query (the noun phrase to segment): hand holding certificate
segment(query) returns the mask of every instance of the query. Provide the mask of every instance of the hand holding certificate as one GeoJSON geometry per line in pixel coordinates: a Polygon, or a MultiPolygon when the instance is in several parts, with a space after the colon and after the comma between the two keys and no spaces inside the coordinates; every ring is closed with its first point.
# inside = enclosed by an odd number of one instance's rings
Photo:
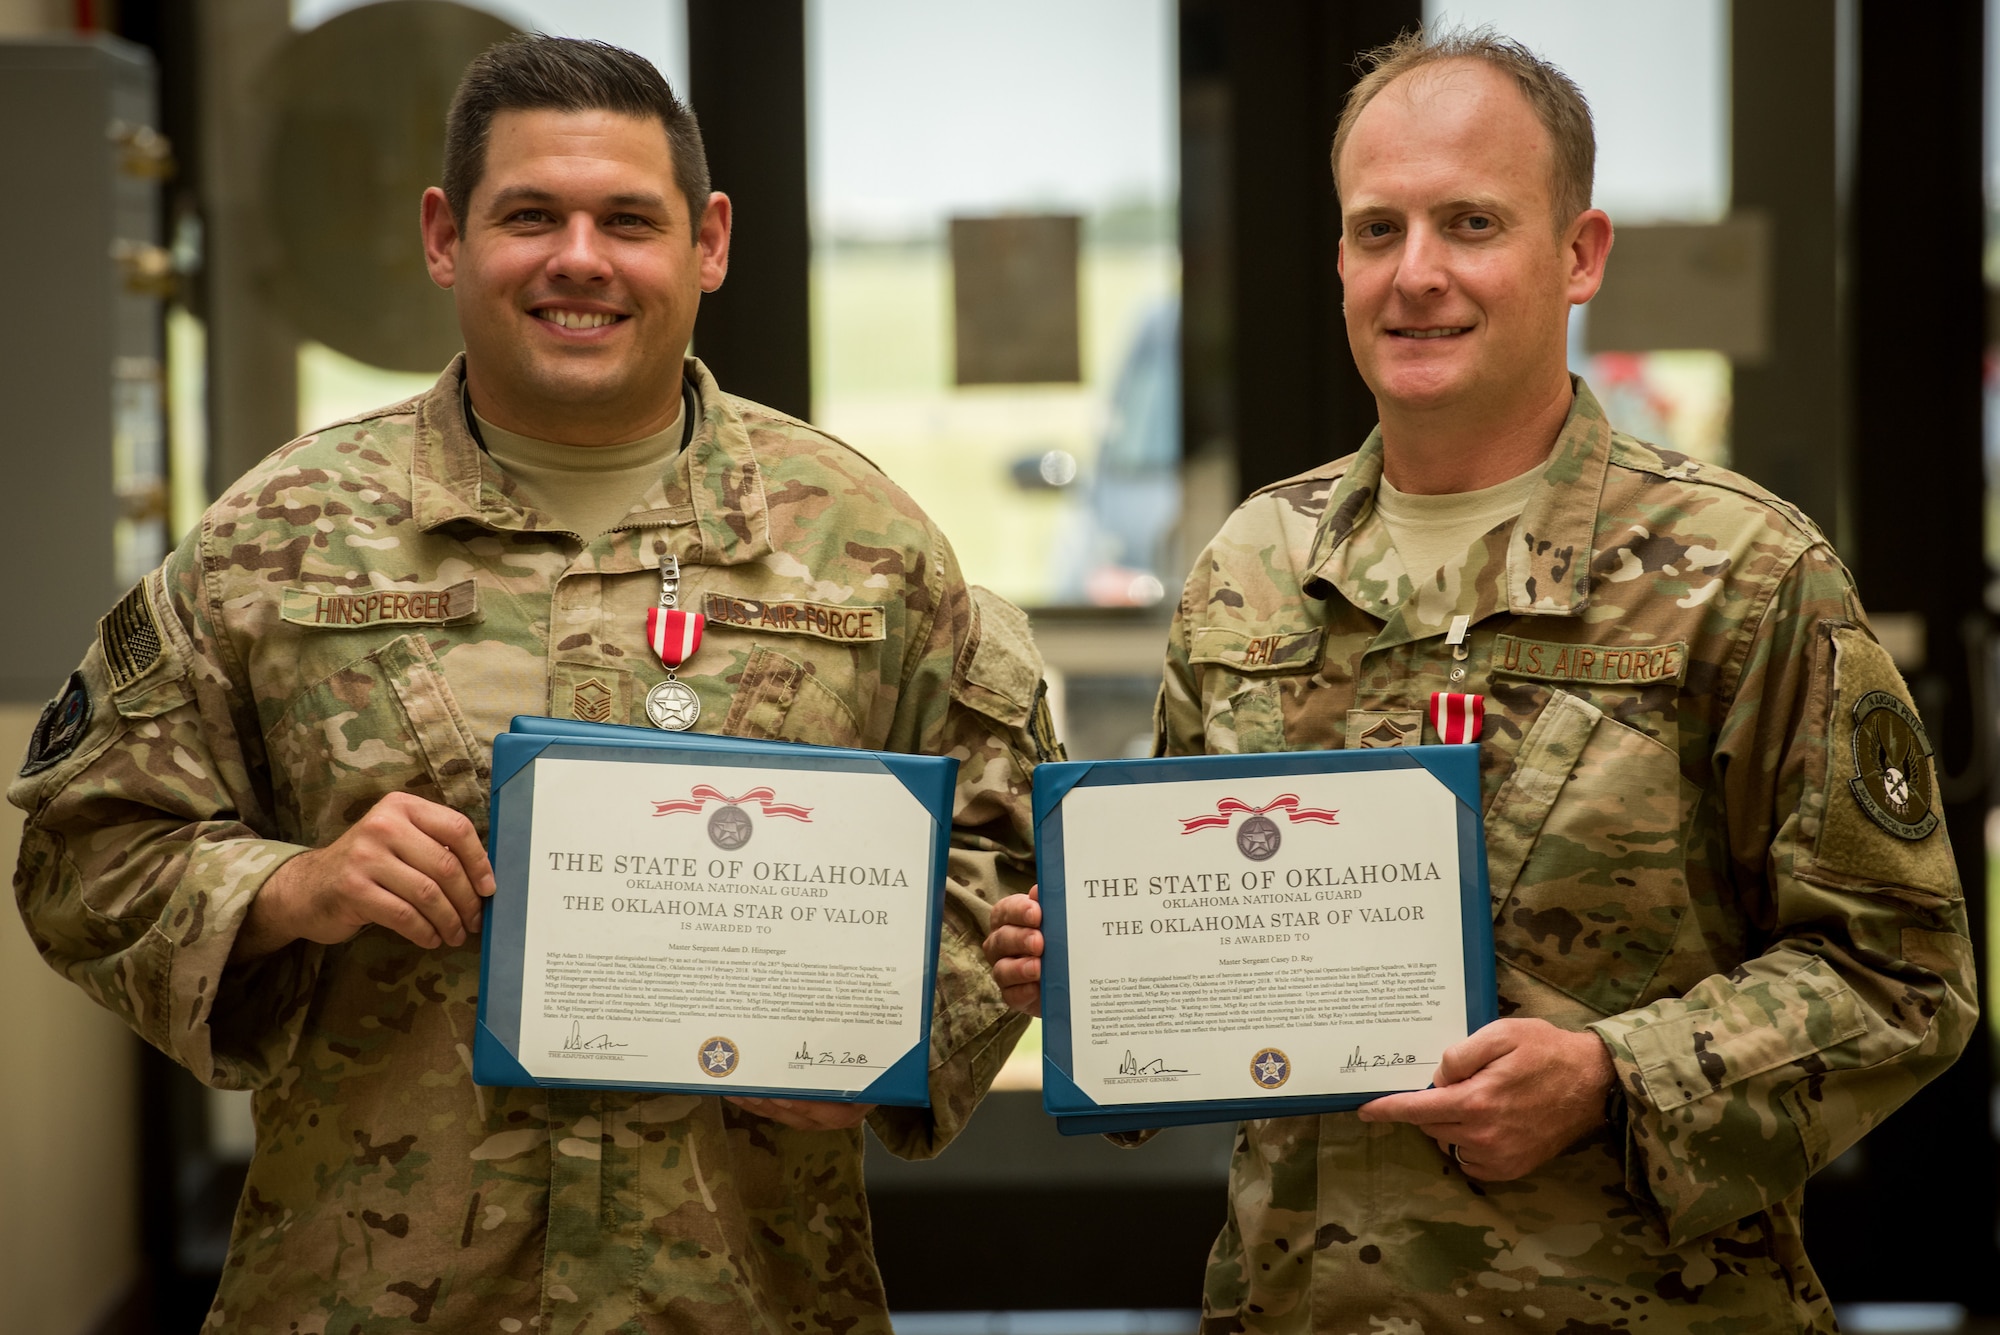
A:
{"type": "Polygon", "coordinates": [[[1465,746],[1043,765],[1035,777],[1044,938],[1045,1105],[1071,1133],[1353,1108],[1380,1093],[1424,1088],[1446,1049],[1492,1018],[1496,1007],[1484,849],[1479,830],[1477,753],[1465,746]]]}
{"type": "Polygon", "coordinates": [[[485,937],[475,1078],[483,1083],[610,1086],[918,1105],[927,1102],[926,1064],[937,937],[955,761],[521,718],[494,746],[493,858],[498,884],[485,937]]]}

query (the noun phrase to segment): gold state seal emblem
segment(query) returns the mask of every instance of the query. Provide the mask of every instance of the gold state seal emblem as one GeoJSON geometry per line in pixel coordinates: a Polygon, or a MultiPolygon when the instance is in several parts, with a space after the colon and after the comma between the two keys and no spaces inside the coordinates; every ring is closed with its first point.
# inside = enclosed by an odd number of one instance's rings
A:
{"type": "Polygon", "coordinates": [[[730,1075],[736,1069],[740,1056],[738,1046],[727,1038],[718,1036],[706,1040],[698,1051],[698,1061],[703,1073],[711,1077],[720,1078],[730,1075]]]}
{"type": "Polygon", "coordinates": [[[1262,1089],[1275,1090],[1287,1082],[1293,1069],[1284,1051],[1274,1048],[1266,1048],[1259,1051],[1250,1062],[1250,1070],[1253,1081],[1262,1089]]]}

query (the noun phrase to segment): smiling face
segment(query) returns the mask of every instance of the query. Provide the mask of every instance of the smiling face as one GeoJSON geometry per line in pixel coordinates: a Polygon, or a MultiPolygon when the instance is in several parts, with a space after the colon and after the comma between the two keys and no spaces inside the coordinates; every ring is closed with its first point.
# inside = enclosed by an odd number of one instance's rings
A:
{"type": "Polygon", "coordinates": [[[640,438],[669,424],[680,407],[680,361],[690,341],[701,293],[719,288],[727,271],[729,200],[717,193],[693,228],[677,184],[666,130],[657,120],[604,111],[503,111],[492,120],[482,177],[471,194],[462,228],[437,189],[425,192],[423,218],[427,260],[434,282],[453,291],[467,354],[467,382],[477,411],[502,427],[533,437],[570,444],[607,444],[640,438]]]}
{"type": "Polygon", "coordinates": [[[1386,428],[1396,415],[1468,415],[1502,424],[1565,391],[1567,309],[1595,294],[1609,247],[1609,220],[1593,209],[1559,227],[1551,212],[1551,137],[1510,77],[1478,60],[1455,60],[1421,68],[1389,84],[1359,113],[1338,164],[1343,230],[1340,256],[1349,343],[1363,378],[1377,398],[1386,428]]]}

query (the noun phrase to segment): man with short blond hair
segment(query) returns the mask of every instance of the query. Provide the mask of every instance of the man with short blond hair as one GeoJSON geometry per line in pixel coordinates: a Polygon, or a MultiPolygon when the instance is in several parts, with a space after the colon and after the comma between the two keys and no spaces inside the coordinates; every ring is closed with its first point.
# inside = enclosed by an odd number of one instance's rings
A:
{"type": "MultiPolygon", "coordinates": [[[[1378,1098],[1357,1112],[1245,1122],[1232,1163],[1228,1219],[1211,1256],[1203,1300],[1208,1334],[1491,1330],[1745,1332],[1834,1328],[1831,1306],[1800,1240],[1802,1184],[1951,1062],[1973,1033],[1977,1006],[1963,900],[1940,815],[1930,748],[1895,667],[1869,631],[1849,576],[1809,519],[1746,479],[1617,433],[1565,363],[1567,314],[1597,292],[1613,242],[1609,218],[1590,207],[1588,106],[1564,75],[1512,42],[1477,35],[1401,41],[1378,55],[1342,118],[1335,163],[1342,204],[1340,262],[1350,345],[1381,419],[1358,453],[1253,494],[1195,563],[1171,628],[1155,749],[1166,756],[1440,742],[1428,710],[1439,695],[1484,696],[1480,758],[1501,1016],[1443,1054],[1433,1089],[1378,1098]],[[1251,658],[1245,645],[1301,645],[1280,664],[1251,658]]],[[[1039,909],[1019,896],[996,905],[986,950],[1010,1005],[1039,1005],[1039,909]]]]}

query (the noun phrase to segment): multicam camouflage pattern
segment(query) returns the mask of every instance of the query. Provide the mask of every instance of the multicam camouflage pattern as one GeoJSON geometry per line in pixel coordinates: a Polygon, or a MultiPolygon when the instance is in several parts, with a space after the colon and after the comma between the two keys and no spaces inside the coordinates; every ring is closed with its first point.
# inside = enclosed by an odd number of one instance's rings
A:
{"type": "Polygon", "coordinates": [[[1261,491],[1240,508],[1196,565],[1177,612],[1159,718],[1163,753],[1253,752],[1353,746],[1352,718],[1413,717],[1439,689],[1486,695],[1481,761],[1502,1013],[1596,1031],[1611,1050],[1626,1114],[1518,1182],[1472,1182],[1418,1129],[1341,1114],[1244,1123],[1233,1159],[1229,1215],[1206,1276],[1206,1330],[1372,1335],[1488,1328],[1571,1332],[1833,1330],[1832,1311],[1800,1243],[1801,1184],[1949,1064],[1973,1032],[1975,992],[1963,905],[1943,829],[1911,841],[1866,816],[1851,794],[1855,703],[1874,689],[1908,700],[1898,675],[1867,629],[1848,575],[1807,519],[1745,480],[1614,433],[1580,381],[1574,406],[1527,510],[1471,546],[1461,567],[1413,579],[1370,514],[1382,460],[1379,432],[1357,455],[1261,491]],[[1456,614],[1473,623],[1463,660],[1444,641],[1456,614]]]}
{"type": "Polygon", "coordinates": [[[257,887],[288,857],[338,837],[385,793],[403,789],[457,807],[485,829],[490,740],[519,712],[642,722],[644,693],[665,674],[642,638],[665,555],[681,560],[683,607],[711,594],[878,609],[887,635],[858,644],[716,624],[680,677],[701,695],[703,730],[958,757],[962,764],[932,1050],[931,1109],[878,1109],[872,1126],[897,1154],[932,1155],[961,1128],[1018,1035],[980,954],[988,903],[1031,879],[1029,787],[1041,670],[1019,611],[962,581],[948,546],[911,501],[857,453],[798,422],[722,394],[699,363],[687,364],[703,409],[692,443],[617,529],[585,545],[521,506],[465,429],[458,364],[425,396],[286,445],[241,481],[103,633],[81,667],[96,709],[79,747],[9,793],[30,815],[15,887],[30,931],[49,962],[213,1086],[254,1089],[258,1142],[209,1329],[239,1334],[407,1330],[888,1332],[862,1188],[862,1132],[799,1133],[709,1097],[476,1087],[469,1076],[479,944],[425,951],[380,928],[328,949],[299,943],[249,968],[224,967],[257,887]],[[158,645],[132,632],[156,612],[158,645]]]}

